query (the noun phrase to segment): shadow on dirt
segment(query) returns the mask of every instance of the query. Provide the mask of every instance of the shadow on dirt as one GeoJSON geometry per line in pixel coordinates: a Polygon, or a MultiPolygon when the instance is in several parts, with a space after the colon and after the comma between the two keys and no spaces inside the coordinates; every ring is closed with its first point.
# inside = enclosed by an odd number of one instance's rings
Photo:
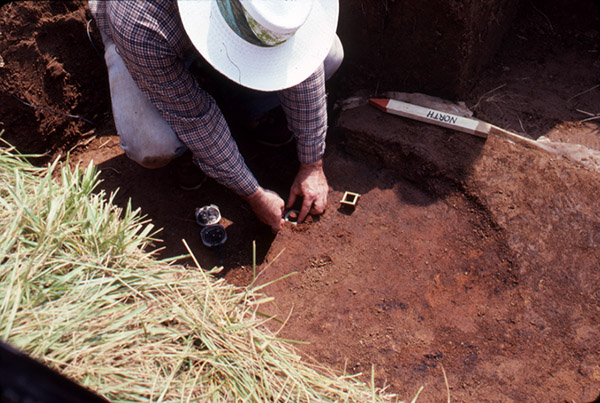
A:
{"type": "MultiPolygon", "coordinates": [[[[121,153],[98,165],[102,181],[100,188],[109,194],[119,189],[113,202],[125,209],[130,199],[132,208],[141,210],[156,228],[163,228],[157,236],[163,241],[156,246],[164,248],[160,256],[166,258],[189,253],[181,240],[185,239],[193,254],[206,270],[216,266],[223,266],[225,274],[229,269],[245,266],[251,266],[253,258],[253,241],[256,241],[256,264],[262,264],[274,238],[270,228],[259,222],[247,204],[238,196],[209,178],[198,190],[186,191],[178,186],[174,163],[160,169],[152,170],[144,169],[121,153]],[[220,251],[211,250],[203,245],[200,234],[201,228],[196,222],[194,214],[196,208],[215,203],[219,207],[222,217],[221,224],[226,227],[228,239],[220,251]]],[[[237,133],[234,136],[249,167],[263,187],[276,191],[286,201],[289,194],[289,190],[298,167],[294,143],[278,148],[271,148],[259,145],[237,133]]],[[[183,262],[193,266],[192,258],[183,262]]]]}
{"type": "MultiPolygon", "coordinates": [[[[152,170],[144,169],[122,153],[99,164],[101,183],[99,187],[108,194],[117,191],[114,203],[124,209],[130,201],[132,209],[140,208],[156,228],[163,228],[156,236],[163,241],[155,245],[163,249],[158,256],[165,258],[183,255],[188,253],[182,240],[186,241],[195,257],[206,270],[221,265],[225,274],[231,269],[252,266],[254,240],[256,244],[256,265],[263,264],[275,237],[267,226],[259,222],[250,209],[239,197],[209,178],[199,190],[185,191],[178,186],[173,166],[152,170]],[[228,239],[219,252],[203,246],[200,234],[201,227],[196,223],[194,215],[195,209],[208,204],[218,205],[223,217],[221,223],[226,227],[228,239]]],[[[407,186],[412,187],[398,172],[365,162],[345,153],[343,141],[333,133],[328,140],[325,168],[331,190],[329,196],[328,211],[339,209],[339,200],[346,190],[365,195],[373,190],[380,191],[391,189],[403,203],[419,206],[426,206],[454,191],[448,185],[434,194],[427,190],[426,179],[412,191],[406,191],[407,186]]],[[[271,148],[259,145],[237,132],[234,136],[249,167],[263,187],[276,191],[286,202],[298,165],[294,143],[278,148],[271,148]]],[[[194,265],[193,259],[186,259],[184,263],[194,265]]],[[[415,168],[420,172],[428,172],[423,168],[415,168]]]]}
{"type": "Polygon", "coordinates": [[[343,191],[350,190],[360,193],[367,193],[370,189],[386,187],[381,182],[381,172],[389,169],[398,179],[408,181],[428,197],[416,197],[417,193],[406,193],[398,191],[397,196],[401,202],[413,205],[428,205],[458,192],[463,193],[463,183],[468,175],[473,163],[480,155],[485,145],[485,139],[480,138],[385,114],[365,106],[342,113],[338,126],[331,131],[332,142],[350,159],[364,161],[365,166],[372,171],[370,180],[357,187],[356,177],[358,173],[353,174],[349,182],[353,182],[354,189],[337,187],[335,183],[331,184],[337,190],[343,191]]]}

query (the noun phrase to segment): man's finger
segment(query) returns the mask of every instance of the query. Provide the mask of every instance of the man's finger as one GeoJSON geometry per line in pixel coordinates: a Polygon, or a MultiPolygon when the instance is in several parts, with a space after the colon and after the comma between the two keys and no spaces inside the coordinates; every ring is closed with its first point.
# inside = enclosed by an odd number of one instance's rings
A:
{"type": "Polygon", "coordinates": [[[311,209],[313,202],[307,198],[305,196],[298,218],[298,223],[299,223],[303,222],[306,217],[311,209]]]}
{"type": "Polygon", "coordinates": [[[281,219],[271,227],[274,234],[277,233],[285,222],[283,219],[281,219]]]}
{"type": "Polygon", "coordinates": [[[286,203],[286,208],[288,209],[292,207],[295,202],[298,195],[298,194],[292,187],[291,191],[290,196],[289,194],[287,205],[286,203]]]}
{"type": "Polygon", "coordinates": [[[321,214],[325,211],[326,205],[326,200],[325,202],[321,201],[317,200],[319,201],[315,201],[311,210],[310,211],[311,214],[317,215],[321,214]]]}

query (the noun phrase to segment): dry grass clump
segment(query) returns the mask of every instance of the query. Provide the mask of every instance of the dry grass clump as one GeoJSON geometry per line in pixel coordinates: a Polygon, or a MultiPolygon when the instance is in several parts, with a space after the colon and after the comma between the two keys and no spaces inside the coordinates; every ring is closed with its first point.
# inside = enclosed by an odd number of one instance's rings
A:
{"type": "Polygon", "coordinates": [[[103,192],[94,192],[98,176],[92,166],[82,171],[54,165],[44,168],[34,167],[5,148],[0,155],[0,338],[57,369],[114,402],[167,401],[385,401],[388,397],[352,377],[339,376],[329,370],[301,361],[287,342],[279,340],[262,327],[257,308],[263,300],[257,290],[236,288],[202,270],[191,270],[167,261],[158,261],[147,251],[155,234],[153,226],[129,206],[123,210],[115,207],[103,192]]]}

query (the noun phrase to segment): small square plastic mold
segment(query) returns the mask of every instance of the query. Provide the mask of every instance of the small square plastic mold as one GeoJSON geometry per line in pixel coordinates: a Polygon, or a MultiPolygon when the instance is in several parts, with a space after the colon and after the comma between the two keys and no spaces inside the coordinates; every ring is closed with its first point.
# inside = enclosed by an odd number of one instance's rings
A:
{"type": "Polygon", "coordinates": [[[346,191],[340,203],[345,206],[351,207],[355,207],[357,203],[360,196],[360,194],[346,191]]]}

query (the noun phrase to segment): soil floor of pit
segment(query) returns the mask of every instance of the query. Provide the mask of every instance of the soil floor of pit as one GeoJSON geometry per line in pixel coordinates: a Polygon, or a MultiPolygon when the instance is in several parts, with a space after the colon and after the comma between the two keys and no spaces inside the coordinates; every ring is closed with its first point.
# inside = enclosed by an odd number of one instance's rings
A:
{"type": "MultiPolygon", "coordinates": [[[[578,306],[581,296],[557,292],[554,298],[536,300],[537,308],[556,313],[556,322],[549,323],[531,311],[531,293],[515,252],[508,247],[507,234],[498,228],[485,209],[457,188],[438,194],[405,179],[398,173],[346,154],[344,136],[332,128],[324,165],[330,186],[328,211],[298,226],[286,225],[276,236],[257,221],[241,199],[209,179],[199,190],[187,192],[176,187],[172,166],[148,172],[123,156],[111,119],[107,84],[102,67],[102,59],[90,50],[86,33],[76,29],[87,16],[80,5],[67,6],[56,2],[33,24],[16,25],[17,13],[36,13],[25,6],[4,5],[0,24],[6,28],[2,53],[4,69],[2,124],[6,136],[17,148],[49,153],[50,158],[71,151],[71,163],[96,164],[100,170],[101,189],[109,193],[119,189],[114,203],[141,209],[160,231],[161,257],[185,254],[184,238],[203,267],[224,266],[223,276],[240,287],[252,282],[252,245],[255,240],[260,284],[293,274],[265,289],[276,301],[263,309],[287,321],[280,336],[310,343],[297,345],[306,356],[349,373],[362,373],[368,383],[373,372],[376,384],[410,401],[420,387],[425,386],[419,401],[447,401],[447,385],[452,401],[527,402],[590,402],[600,396],[600,328],[584,312],[598,313],[599,293],[588,295],[579,320],[566,322],[560,306],[578,306]],[[194,215],[194,208],[209,204],[219,205],[229,240],[218,253],[203,247],[194,215]],[[95,121],[98,126],[51,114],[26,106],[9,94],[60,110],[77,103],[76,112],[95,121]],[[356,209],[342,208],[339,202],[346,190],[361,194],[356,209]],[[53,34],[70,35],[78,45],[66,49],[51,39],[53,34]],[[37,122],[45,116],[45,127],[37,122]]],[[[546,136],[600,150],[598,120],[580,121],[600,113],[598,30],[559,29],[533,7],[515,23],[495,61],[474,80],[471,96],[465,100],[479,118],[533,138],[546,136]]],[[[287,196],[296,168],[294,144],[276,150],[259,146],[236,132],[244,158],[262,185],[287,196]]],[[[351,95],[343,77],[335,82],[337,96],[351,95]]],[[[560,289],[560,268],[543,280],[560,289]]],[[[597,264],[580,268],[597,282],[597,264]]],[[[558,243],[547,248],[561,249],[558,243]]]]}

